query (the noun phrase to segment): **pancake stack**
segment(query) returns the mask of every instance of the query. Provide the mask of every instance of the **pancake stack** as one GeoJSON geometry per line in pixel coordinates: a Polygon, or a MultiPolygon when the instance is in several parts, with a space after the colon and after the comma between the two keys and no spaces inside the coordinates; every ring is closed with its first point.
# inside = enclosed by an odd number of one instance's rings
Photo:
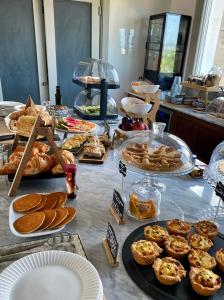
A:
{"type": "Polygon", "coordinates": [[[72,207],[65,207],[67,197],[66,193],[62,192],[53,192],[55,193],[40,195],[42,194],[30,194],[22,197],[16,200],[13,204],[13,208],[15,212],[25,214],[17,219],[16,219],[13,225],[16,230],[20,233],[24,234],[39,231],[55,229],[59,228],[65,225],[71,221],[76,215],[76,210],[72,207]]]}

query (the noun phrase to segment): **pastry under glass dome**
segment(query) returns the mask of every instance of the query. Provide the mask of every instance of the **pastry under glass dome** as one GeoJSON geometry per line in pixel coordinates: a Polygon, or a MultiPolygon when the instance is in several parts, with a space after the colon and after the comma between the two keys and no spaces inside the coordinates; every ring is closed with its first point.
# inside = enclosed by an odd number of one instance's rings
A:
{"type": "Polygon", "coordinates": [[[85,86],[92,85],[96,85],[96,86],[101,84],[101,80],[106,80],[106,81],[109,86],[109,88],[115,88],[119,87],[119,80],[117,72],[113,66],[109,63],[101,59],[84,59],[86,60],[81,60],[76,66],[74,70],[73,77],[73,81],[77,83],[78,80],[81,84],[79,84],[85,86]]]}
{"type": "Polygon", "coordinates": [[[154,130],[149,133],[144,133],[137,134],[133,137],[126,140],[120,147],[115,155],[117,161],[121,161],[126,164],[128,170],[135,172],[140,173],[147,176],[156,177],[160,176],[161,177],[179,176],[184,175],[190,173],[193,169],[195,164],[195,160],[193,155],[190,149],[185,142],[176,136],[162,131],[165,129],[160,125],[164,123],[154,123],[153,126],[154,130]],[[149,170],[143,169],[133,165],[131,161],[124,159],[123,152],[126,147],[136,143],[139,144],[147,144],[149,148],[156,149],[163,145],[174,148],[180,154],[181,166],[180,166],[174,170],[168,171],[149,170]]]}
{"type": "Polygon", "coordinates": [[[224,97],[218,97],[211,101],[206,110],[207,113],[214,115],[217,117],[223,117],[224,119],[224,97]]]}
{"type": "Polygon", "coordinates": [[[216,185],[219,181],[224,184],[224,141],[219,144],[216,147],[213,152],[208,166],[204,171],[204,179],[214,187],[216,186],[216,185]]]}

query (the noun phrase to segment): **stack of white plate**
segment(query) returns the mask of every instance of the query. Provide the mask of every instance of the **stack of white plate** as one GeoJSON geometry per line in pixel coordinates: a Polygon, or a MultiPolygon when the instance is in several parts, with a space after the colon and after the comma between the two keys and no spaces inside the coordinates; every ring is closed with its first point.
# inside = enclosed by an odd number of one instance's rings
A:
{"type": "Polygon", "coordinates": [[[103,300],[103,287],[98,273],[94,266],[86,259],[78,255],[69,252],[52,250],[50,251],[40,252],[26,256],[14,262],[0,274],[0,300],[7,300],[60,300],[64,299],[69,300],[103,300]]]}

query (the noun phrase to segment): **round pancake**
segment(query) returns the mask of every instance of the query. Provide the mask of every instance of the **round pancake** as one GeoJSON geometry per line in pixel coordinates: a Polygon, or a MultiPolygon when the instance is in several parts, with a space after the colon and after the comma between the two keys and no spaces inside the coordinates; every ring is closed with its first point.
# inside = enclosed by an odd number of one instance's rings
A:
{"type": "Polygon", "coordinates": [[[43,198],[47,200],[46,201],[44,205],[43,210],[46,210],[54,208],[56,206],[58,199],[56,195],[48,194],[44,195],[42,195],[43,198]]]}
{"type": "Polygon", "coordinates": [[[42,198],[40,194],[31,194],[24,196],[18,199],[13,203],[13,207],[14,211],[19,212],[25,212],[35,207],[40,203],[42,198]]]}
{"type": "Polygon", "coordinates": [[[68,214],[68,210],[65,208],[57,208],[56,210],[55,208],[56,214],[56,216],[54,220],[48,228],[48,229],[52,228],[51,229],[56,227],[66,218],[68,214]]]}
{"type": "Polygon", "coordinates": [[[21,233],[30,233],[35,231],[38,230],[43,223],[45,218],[45,214],[42,212],[35,212],[28,214],[19,218],[13,223],[15,230],[21,233]]]}
{"type": "Polygon", "coordinates": [[[42,210],[45,205],[46,202],[46,198],[45,198],[42,196],[41,202],[36,206],[30,210],[23,213],[30,213],[42,210]]]}
{"type": "Polygon", "coordinates": [[[68,213],[67,217],[56,227],[61,227],[65,225],[71,221],[76,215],[76,210],[74,208],[70,207],[66,207],[65,209],[67,209],[68,213]]]}
{"type": "Polygon", "coordinates": [[[52,223],[55,220],[57,212],[56,214],[56,210],[50,209],[48,210],[46,210],[44,211],[45,217],[43,224],[37,229],[40,230],[44,230],[48,228],[52,223]]]}
{"type": "Polygon", "coordinates": [[[56,196],[58,200],[57,199],[57,203],[55,207],[53,208],[59,208],[64,207],[65,204],[67,199],[67,194],[64,192],[55,192],[50,194],[56,196]]]}

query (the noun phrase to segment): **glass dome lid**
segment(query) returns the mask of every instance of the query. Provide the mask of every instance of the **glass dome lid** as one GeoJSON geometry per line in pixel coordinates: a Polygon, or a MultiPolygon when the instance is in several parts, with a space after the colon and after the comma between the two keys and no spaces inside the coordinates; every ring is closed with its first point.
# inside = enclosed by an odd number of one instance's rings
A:
{"type": "Polygon", "coordinates": [[[224,141],[217,145],[212,154],[208,167],[205,169],[204,174],[204,178],[214,187],[216,186],[217,182],[221,181],[224,185],[224,141]]]}
{"type": "Polygon", "coordinates": [[[140,133],[122,143],[116,154],[116,159],[126,164],[128,170],[139,173],[151,176],[159,176],[164,177],[185,175],[191,172],[194,167],[194,158],[190,149],[184,141],[177,137],[169,133],[163,132],[164,127],[159,129],[160,123],[153,123],[153,130],[148,133],[140,133]]]}
{"type": "Polygon", "coordinates": [[[105,79],[107,83],[113,85],[113,84],[118,85],[119,85],[119,80],[117,72],[113,66],[109,63],[101,59],[84,59],[86,60],[81,60],[76,66],[73,75],[73,80],[78,80],[86,84],[100,84],[102,79],[105,79]]]}
{"type": "Polygon", "coordinates": [[[207,112],[216,116],[220,115],[219,114],[224,116],[224,97],[218,97],[211,101],[211,102],[208,106],[206,110],[207,112]]]}

